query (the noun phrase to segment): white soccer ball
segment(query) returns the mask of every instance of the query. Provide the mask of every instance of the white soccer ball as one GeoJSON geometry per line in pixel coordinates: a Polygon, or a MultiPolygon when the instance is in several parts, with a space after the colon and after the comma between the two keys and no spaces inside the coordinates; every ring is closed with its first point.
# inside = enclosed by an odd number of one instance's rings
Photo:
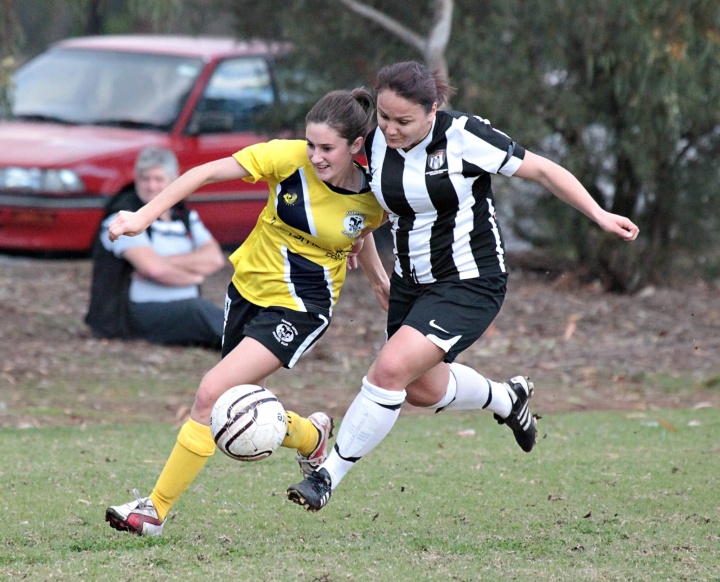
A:
{"type": "Polygon", "coordinates": [[[216,402],[211,413],[210,426],[215,443],[222,452],[236,460],[249,462],[262,460],[269,456],[279,447],[286,435],[286,414],[283,406],[271,392],[259,386],[253,385],[240,385],[229,389],[216,402]]]}

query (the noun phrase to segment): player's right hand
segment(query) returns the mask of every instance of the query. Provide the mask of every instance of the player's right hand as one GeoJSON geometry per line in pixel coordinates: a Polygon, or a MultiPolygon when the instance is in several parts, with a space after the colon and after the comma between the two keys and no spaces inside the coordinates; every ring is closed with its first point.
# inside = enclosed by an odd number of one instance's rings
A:
{"type": "Polygon", "coordinates": [[[598,223],[605,231],[612,233],[627,241],[633,241],[638,237],[639,229],[629,218],[623,216],[605,212],[603,215],[603,220],[599,220],[598,223]]]}
{"type": "Polygon", "coordinates": [[[124,211],[119,211],[110,223],[108,229],[109,238],[112,243],[122,235],[131,236],[135,236],[146,230],[147,226],[141,218],[136,212],[124,211]]]}

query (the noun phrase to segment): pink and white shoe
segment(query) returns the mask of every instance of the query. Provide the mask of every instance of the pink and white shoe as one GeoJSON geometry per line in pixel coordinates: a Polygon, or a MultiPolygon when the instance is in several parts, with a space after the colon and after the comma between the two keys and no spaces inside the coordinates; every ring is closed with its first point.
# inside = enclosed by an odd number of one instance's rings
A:
{"type": "Polygon", "coordinates": [[[119,506],[112,506],[107,509],[105,515],[105,521],[109,522],[110,526],[119,531],[126,531],[136,535],[151,536],[161,536],[165,520],[159,520],[157,512],[150,498],[141,498],[137,489],[133,489],[136,500],[119,506]]]}
{"type": "Polygon", "coordinates": [[[322,412],[315,412],[307,418],[309,419],[319,432],[319,438],[317,446],[308,456],[304,456],[298,453],[296,457],[302,472],[305,477],[309,476],[315,470],[326,460],[327,456],[328,441],[333,436],[334,424],[333,418],[322,412]]]}

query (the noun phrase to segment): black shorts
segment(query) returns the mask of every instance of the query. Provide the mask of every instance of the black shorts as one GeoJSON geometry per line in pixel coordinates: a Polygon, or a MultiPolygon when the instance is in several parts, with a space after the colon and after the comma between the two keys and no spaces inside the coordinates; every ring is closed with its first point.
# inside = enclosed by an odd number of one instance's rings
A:
{"type": "Polygon", "coordinates": [[[282,361],[284,368],[292,368],[301,356],[310,349],[325,332],[330,324],[331,318],[327,313],[314,313],[297,311],[278,306],[260,307],[243,298],[232,283],[230,283],[225,301],[225,325],[223,339],[222,354],[223,358],[234,349],[244,337],[251,337],[263,345],[282,361]]]}
{"type": "Polygon", "coordinates": [[[444,361],[449,363],[482,336],[498,314],[503,303],[506,292],[507,274],[500,273],[463,280],[443,281],[427,284],[417,284],[403,279],[395,274],[391,275],[391,285],[387,329],[388,340],[404,324],[417,330],[446,352],[444,361]]]}

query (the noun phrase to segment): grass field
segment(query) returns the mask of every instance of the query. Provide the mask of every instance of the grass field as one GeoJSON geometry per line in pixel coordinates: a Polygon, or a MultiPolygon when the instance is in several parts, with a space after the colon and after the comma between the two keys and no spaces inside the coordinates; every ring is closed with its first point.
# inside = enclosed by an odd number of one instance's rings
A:
{"type": "Polygon", "coordinates": [[[129,501],[134,486],[147,495],[173,444],[177,429],[165,424],[145,424],[0,430],[0,506],[3,524],[0,545],[0,578],[11,580],[315,580],[319,581],[370,580],[390,581],[447,580],[635,581],[720,580],[719,409],[712,408],[634,413],[583,413],[546,415],[540,422],[541,437],[536,450],[527,456],[516,447],[509,430],[494,423],[489,414],[402,417],[388,439],[348,475],[322,513],[310,514],[285,500],[284,488],[300,477],[291,451],[282,449],[264,462],[243,465],[217,454],[171,513],[162,538],[139,538],[111,530],[103,520],[105,506],[129,501]]]}

